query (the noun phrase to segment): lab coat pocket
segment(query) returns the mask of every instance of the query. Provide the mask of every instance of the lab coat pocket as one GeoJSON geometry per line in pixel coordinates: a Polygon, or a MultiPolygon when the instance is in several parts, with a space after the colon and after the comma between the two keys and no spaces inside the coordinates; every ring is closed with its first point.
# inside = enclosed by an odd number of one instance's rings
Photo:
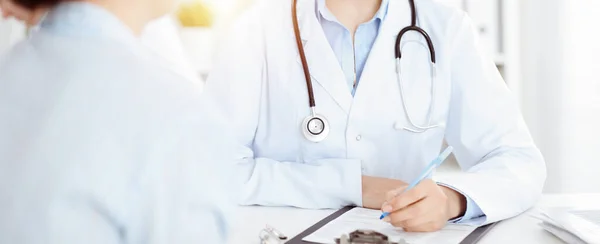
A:
{"type": "Polygon", "coordinates": [[[421,173],[421,172],[434,157],[438,155],[443,143],[445,127],[441,126],[418,133],[413,132],[403,129],[397,131],[395,139],[398,143],[394,143],[395,149],[390,148],[389,150],[397,152],[396,154],[397,160],[393,160],[399,164],[393,164],[389,170],[391,177],[401,179],[407,181],[411,181],[421,173]]]}
{"type": "Polygon", "coordinates": [[[342,158],[346,158],[346,151],[342,143],[336,143],[334,137],[330,136],[323,141],[318,143],[309,141],[305,139],[301,139],[300,146],[300,151],[298,161],[299,162],[307,164],[313,164],[318,161],[325,159],[330,159],[334,158],[338,159],[342,158]]]}

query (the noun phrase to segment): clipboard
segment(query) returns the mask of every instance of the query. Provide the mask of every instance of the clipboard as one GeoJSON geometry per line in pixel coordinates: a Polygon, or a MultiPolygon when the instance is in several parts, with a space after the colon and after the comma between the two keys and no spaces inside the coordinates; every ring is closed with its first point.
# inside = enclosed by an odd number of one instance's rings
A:
{"type": "MultiPolygon", "coordinates": [[[[319,244],[301,240],[318,230],[322,227],[355,207],[356,206],[349,206],[341,209],[337,211],[323,219],[288,241],[286,244],[319,244]]],[[[476,229],[458,244],[475,244],[486,234],[499,222],[495,222],[484,226],[479,227],[476,229]]]]}

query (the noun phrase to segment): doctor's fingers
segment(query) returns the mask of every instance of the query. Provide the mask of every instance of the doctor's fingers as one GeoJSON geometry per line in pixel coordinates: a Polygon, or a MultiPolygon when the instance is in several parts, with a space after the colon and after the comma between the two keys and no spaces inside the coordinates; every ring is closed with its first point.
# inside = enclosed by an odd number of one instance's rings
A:
{"type": "Polygon", "coordinates": [[[432,213],[426,213],[422,215],[417,216],[417,217],[401,221],[395,221],[392,217],[390,224],[391,224],[395,227],[397,227],[410,230],[411,229],[416,229],[421,226],[431,223],[435,222],[439,222],[443,219],[441,218],[440,218],[439,214],[431,212],[432,213]]]}
{"type": "Polygon", "coordinates": [[[413,188],[405,192],[401,193],[389,201],[385,203],[382,209],[385,212],[393,212],[404,208],[419,201],[424,198],[432,194],[437,193],[434,191],[440,191],[436,183],[429,179],[423,181],[419,184],[413,188]]]}
{"type": "MultiPolygon", "coordinates": [[[[415,203],[404,208],[390,213],[388,221],[394,225],[403,223],[409,221],[415,221],[418,219],[427,218],[431,219],[436,218],[443,218],[440,216],[444,216],[443,207],[439,207],[437,202],[432,198],[425,198],[415,203]]],[[[418,224],[423,224],[422,220],[415,224],[411,224],[411,226],[418,224]]]]}
{"type": "Polygon", "coordinates": [[[393,190],[387,192],[386,195],[386,202],[388,202],[388,203],[393,201],[393,199],[400,195],[408,186],[409,185],[404,185],[406,186],[399,187],[393,190]]]}

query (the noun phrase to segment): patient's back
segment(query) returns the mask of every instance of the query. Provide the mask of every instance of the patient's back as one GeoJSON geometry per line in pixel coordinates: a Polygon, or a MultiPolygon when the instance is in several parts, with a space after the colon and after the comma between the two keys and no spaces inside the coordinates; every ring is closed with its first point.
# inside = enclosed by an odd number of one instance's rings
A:
{"type": "Polygon", "coordinates": [[[42,29],[0,58],[0,217],[0,243],[222,243],[226,233],[223,207],[228,204],[220,178],[229,160],[225,158],[227,142],[222,125],[193,83],[161,67],[146,50],[136,45],[107,38],[81,38],[60,35],[42,29]]]}

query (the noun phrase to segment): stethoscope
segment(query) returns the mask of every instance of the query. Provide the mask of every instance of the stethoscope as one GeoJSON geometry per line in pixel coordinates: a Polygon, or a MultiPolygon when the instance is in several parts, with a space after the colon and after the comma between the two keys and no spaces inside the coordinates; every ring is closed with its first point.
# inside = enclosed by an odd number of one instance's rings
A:
{"type": "MultiPolygon", "coordinates": [[[[441,126],[431,124],[431,115],[434,111],[436,88],[435,83],[437,75],[435,50],[430,37],[426,31],[416,25],[417,19],[416,7],[414,0],[409,0],[411,11],[411,25],[404,28],[400,31],[396,39],[395,47],[396,74],[399,85],[400,94],[403,107],[407,119],[411,127],[404,126],[398,122],[394,124],[394,128],[398,130],[404,130],[415,133],[423,133],[429,130],[441,126]],[[425,38],[430,53],[431,65],[431,100],[426,120],[426,124],[422,125],[417,125],[413,120],[410,114],[405,98],[401,75],[402,71],[401,66],[401,60],[402,56],[401,49],[401,42],[403,35],[410,31],[418,32],[425,38]]],[[[297,0],[293,0],[292,11],[292,19],[295,36],[307,86],[311,114],[304,119],[301,128],[303,134],[307,140],[314,142],[321,142],[327,137],[330,131],[329,123],[325,117],[315,112],[316,107],[311,77],[305,52],[302,44],[297,14],[297,0]]]]}

